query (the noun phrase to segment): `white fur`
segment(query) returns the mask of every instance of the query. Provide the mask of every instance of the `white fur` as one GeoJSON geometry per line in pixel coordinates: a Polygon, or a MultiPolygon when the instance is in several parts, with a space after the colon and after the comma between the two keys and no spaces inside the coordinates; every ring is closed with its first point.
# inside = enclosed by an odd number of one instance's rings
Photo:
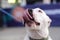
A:
{"type": "Polygon", "coordinates": [[[49,35],[49,30],[48,29],[50,25],[51,21],[51,20],[42,9],[38,8],[32,9],[33,11],[33,16],[35,21],[40,23],[40,25],[37,25],[34,23],[31,24],[31,27],[29,27],[26,23],[25,25],[27,32],[27,34],[25,38],[23,39],[25,40],[29,40],[29,36],[36,39],[47,38],[48,36],[48,40],[52,40],[50,36],[49,35]],[[40,10],[42,12],[37,11],[40,10]]]}

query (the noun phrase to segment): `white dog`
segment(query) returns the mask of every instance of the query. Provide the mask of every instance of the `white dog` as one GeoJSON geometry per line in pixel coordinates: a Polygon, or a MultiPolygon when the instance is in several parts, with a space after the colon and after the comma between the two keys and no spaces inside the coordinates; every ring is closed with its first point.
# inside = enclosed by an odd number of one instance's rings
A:
{"type": "MultiPolygon", "coordinates": [[[[49,29],[48,30],[49,27],[51,22],[51,20],[42,9],[39,8],[35,8],[35,9],[28,9],[24,13],[23,12],[19,14],[19,13],[17,13],[15,12],[15,13],[13,13],[14,15],[12,15],[16,17],[16,20],[21,21],[25,24],[25,28],[26,28],[27,34],[26,37],[24,38],[24,40],[52,40],[51,37],[49,36],[49,29]],[[16,13],[16,14],[15,13],[16,13]]],[[[20,12],[20,11],[19,12],[20,12]]]]}
{"type": "Polygon", "coordinates": [[[49,30],[48,29],[50,25],[51,21],[51,20],[42,9],[38,8],[34,8],[36,9],[28,9],[28,14],[29,12],[30,17],[28,16],[30,20],[26,19],[23,21],[25,21],[25,25],[27,32],[27,34],[25,38],[23,39],[26,40],[52,40],[50,36],[49,35],[49,30]]]}

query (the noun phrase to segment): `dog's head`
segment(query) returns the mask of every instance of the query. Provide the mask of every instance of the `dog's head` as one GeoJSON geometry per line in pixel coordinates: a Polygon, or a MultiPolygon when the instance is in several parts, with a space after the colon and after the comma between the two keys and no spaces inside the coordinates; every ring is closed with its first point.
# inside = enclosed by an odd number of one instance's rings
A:
{"type": "Polygon", "coordinates": [[[27,12],[28,16],[27,14],[28,18],[26,20],[24,17],[25,24],[26,24],[31,27],[32,26],[36,26],[34,27],[38,26],[36,27],[41,26],[45,27],[46,25],[46,27],[50,26],[51,20],[42,9],[38,8],[34,8],[36,9],[28,9],[27,12]],[[29,19],[29,20],[28,21],[28,19],[29,19]]]}
{"type": "Polygon", "coordinates": [[[18,12],[20,13],[15,13],[17,12],[13,13],[14,15],[13,16],[17,17],[15,19],[18,21],[24,22],[26,24],[31,27],[32,26],[49,26],[51,22],[51,20],[42,9],[38,8],[32,9],[21,10],[21,7],[19,11],[18,12]]]}

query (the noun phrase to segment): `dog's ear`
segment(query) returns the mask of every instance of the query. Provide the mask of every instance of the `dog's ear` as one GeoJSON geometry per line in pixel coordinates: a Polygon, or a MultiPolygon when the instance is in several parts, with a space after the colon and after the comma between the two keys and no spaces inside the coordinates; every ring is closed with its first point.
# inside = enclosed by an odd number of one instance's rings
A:
{"type": "Polygon", "coordinates": [[[51,19],[48,15],[47,18],[48,16],[47,20],[49,24],[53,21],[51,19]]]}
{"type": "Polygon", "coordinates": [[[51,24],[52,21],[51,18],[50,20],[49,18],[51,24]]]}

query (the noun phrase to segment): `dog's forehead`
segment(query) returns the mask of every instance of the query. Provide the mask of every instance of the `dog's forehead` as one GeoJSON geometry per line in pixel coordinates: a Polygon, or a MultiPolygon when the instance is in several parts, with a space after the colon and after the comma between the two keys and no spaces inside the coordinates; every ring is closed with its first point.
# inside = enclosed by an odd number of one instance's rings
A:
{"type": "Polygon", "coordinates": [[[39,12],[40,10],[41,13],[45,13],[46,15],[45,11],[40,8],[33,8],[35,9],[31,9],[35,12],[39,12]]]}
{"type": "Polygon", "coordinates": [[[42,10],[39,8],[35,8],[35,9],[32,10],[34,11],[42,10]]]}
{"type": "Polygon", "coordinates": [[[36,9],[32,9],[34,13],[37,13],[35,14],[39,13],[46,14],[43,10],[39,8],[34,8],[36,9]]]}
{"type": "Polygon", "coordinates": [[[37,21],[39,19],[41,18],[41,19],[44,19],[44,20],[50,20],[49,16],[47,16],[47,14],[42,9],[38,8],[33,9],[34,18],[36,18],[37,21]],[[40,12],[39,11],[40,10],[40,12]],[[39,18],[39,17],[41,17],[39,18]]]}

